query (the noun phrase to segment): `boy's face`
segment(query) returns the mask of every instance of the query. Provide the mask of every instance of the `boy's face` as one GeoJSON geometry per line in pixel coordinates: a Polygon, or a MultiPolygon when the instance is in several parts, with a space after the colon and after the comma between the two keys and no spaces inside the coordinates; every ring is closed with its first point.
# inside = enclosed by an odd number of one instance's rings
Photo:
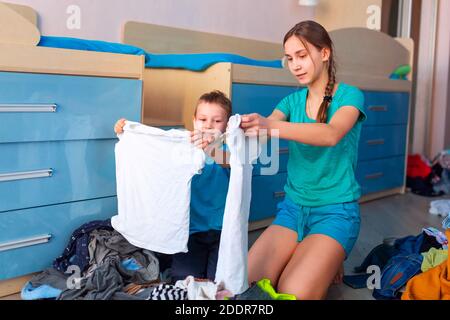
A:
{"type": "Polygon", "coordinates": [[[197,107],[197,111],[193,121],[194,129],[204,131],[220,131],[221,133],[225,132],[227,124],[227,115],[225,110],[219,105],[215,103],[210,103],[201,101],[197,107]]]}

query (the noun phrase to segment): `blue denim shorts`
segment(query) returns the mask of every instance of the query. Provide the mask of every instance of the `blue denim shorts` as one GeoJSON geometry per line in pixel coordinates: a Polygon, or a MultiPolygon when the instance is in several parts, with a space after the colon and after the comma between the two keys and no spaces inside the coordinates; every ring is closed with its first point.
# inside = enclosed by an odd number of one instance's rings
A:
{"type": "Polygon", "coordinates": [[[359,234],[360,228],[360,216],[359,205],[357,201],[347,202],[316,207],[312,207],[297,205],[287,197],[277,205],[278,211],[272,224],[285,227],[297,232],[299,242],[303,240],[306,236],[313,234],[321,234],[326,235],[334,239],[341,244],[345,251],[347,258],[354,246],[359,234]]]}

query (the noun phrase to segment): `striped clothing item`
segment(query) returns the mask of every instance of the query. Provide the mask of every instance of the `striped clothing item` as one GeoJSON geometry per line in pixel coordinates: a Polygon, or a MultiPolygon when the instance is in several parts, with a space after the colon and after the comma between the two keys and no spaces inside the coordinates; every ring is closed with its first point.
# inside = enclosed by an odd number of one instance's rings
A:
{"type": "Polygon", "coordinates": [[[172,285],[165,284],[161,284],[155,288],[151,294],[150,300],[187,300],[187,290],[185,289],[179,288],[172,285]]]}

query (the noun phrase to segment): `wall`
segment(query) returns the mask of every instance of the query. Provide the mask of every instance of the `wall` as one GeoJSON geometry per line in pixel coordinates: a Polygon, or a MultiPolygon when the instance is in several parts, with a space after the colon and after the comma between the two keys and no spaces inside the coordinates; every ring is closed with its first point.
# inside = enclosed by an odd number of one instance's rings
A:
{"type": "Polygon", "coordinates": [[[183,28],[273,42],[281,42],[284,35],[293,25],[302,20],[313,18],[314,9],[307,7],[300,7],[297,0],[6,0],[10,2],[32,6],[38,12],[39,18],[39,26],[43,35],[78,37],[80,38],[119,42],[121,38],[121,29],[124,22],[130,20],[183,28]],[[65,12],[70,5],[77,5],[81,10],[81,22],[80,29],[70,30],[65,26],[70,14],[65,12]]]}
{"type": "Polygon", "coordinates": [[[438,3],[437,30],[436,39],[436,49],[433,84],[432,103],[432,109],[429,126],[429,140],[427,153],[429,157],[433,157],[439,152],[446,148],[445,141],[445,135],[450,123],[446,121],[448,118],[448,90],[449,72],[450,66],[449,62],[450,50],[450,22],[448,18],[448,12],[450,12],[450,1],[446,0],[440,0],[438,3]]]}
{"type": "Polygon", "coordinates": [[[382,0],[319,0],[315,13],[315,17],[316,21],[322,24],[328,30],[351,27],[366,27],[370,26],[370,29],[380,30],[381,24],[382,0]],[[375,12],[371,10],[376,9],[375,12]]]}
{"type": "MultiPolygon", "coordinates": [[[[445,149],[450,149],[450,73],[449,71],[449,76],[447,86],[448,84],[447,93],[447,98],[446,125],[445,145],[445,149]]],[[[450,54],[449,57],[449,58],[450,61],[450,57],[450,54]]],[[[449,60],[449,62],[449,66],[450,64],[449,60]]]]}

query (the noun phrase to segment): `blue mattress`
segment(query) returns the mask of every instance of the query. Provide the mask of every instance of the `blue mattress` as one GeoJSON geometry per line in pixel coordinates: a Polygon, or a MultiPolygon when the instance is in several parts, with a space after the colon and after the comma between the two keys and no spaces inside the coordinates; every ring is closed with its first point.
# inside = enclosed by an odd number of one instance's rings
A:
{"type": "Polygon", "coordinates": [[[186,69],[196,71],[201,71],[218,62],[228,62],[238,64],[266,67],[278,68],[282,68],[282,64],[281,59],[277,60],[257,60],[230,53],[212,53],[190,54],[155,54],[149,53],[140,48],[133,46],[124,44],[101,41],[64,37],[42,36],[38,46],[80,50],[126,54],[139,55],[145,55],[145,66],[150,68],[169,68],[186,69]]]}

